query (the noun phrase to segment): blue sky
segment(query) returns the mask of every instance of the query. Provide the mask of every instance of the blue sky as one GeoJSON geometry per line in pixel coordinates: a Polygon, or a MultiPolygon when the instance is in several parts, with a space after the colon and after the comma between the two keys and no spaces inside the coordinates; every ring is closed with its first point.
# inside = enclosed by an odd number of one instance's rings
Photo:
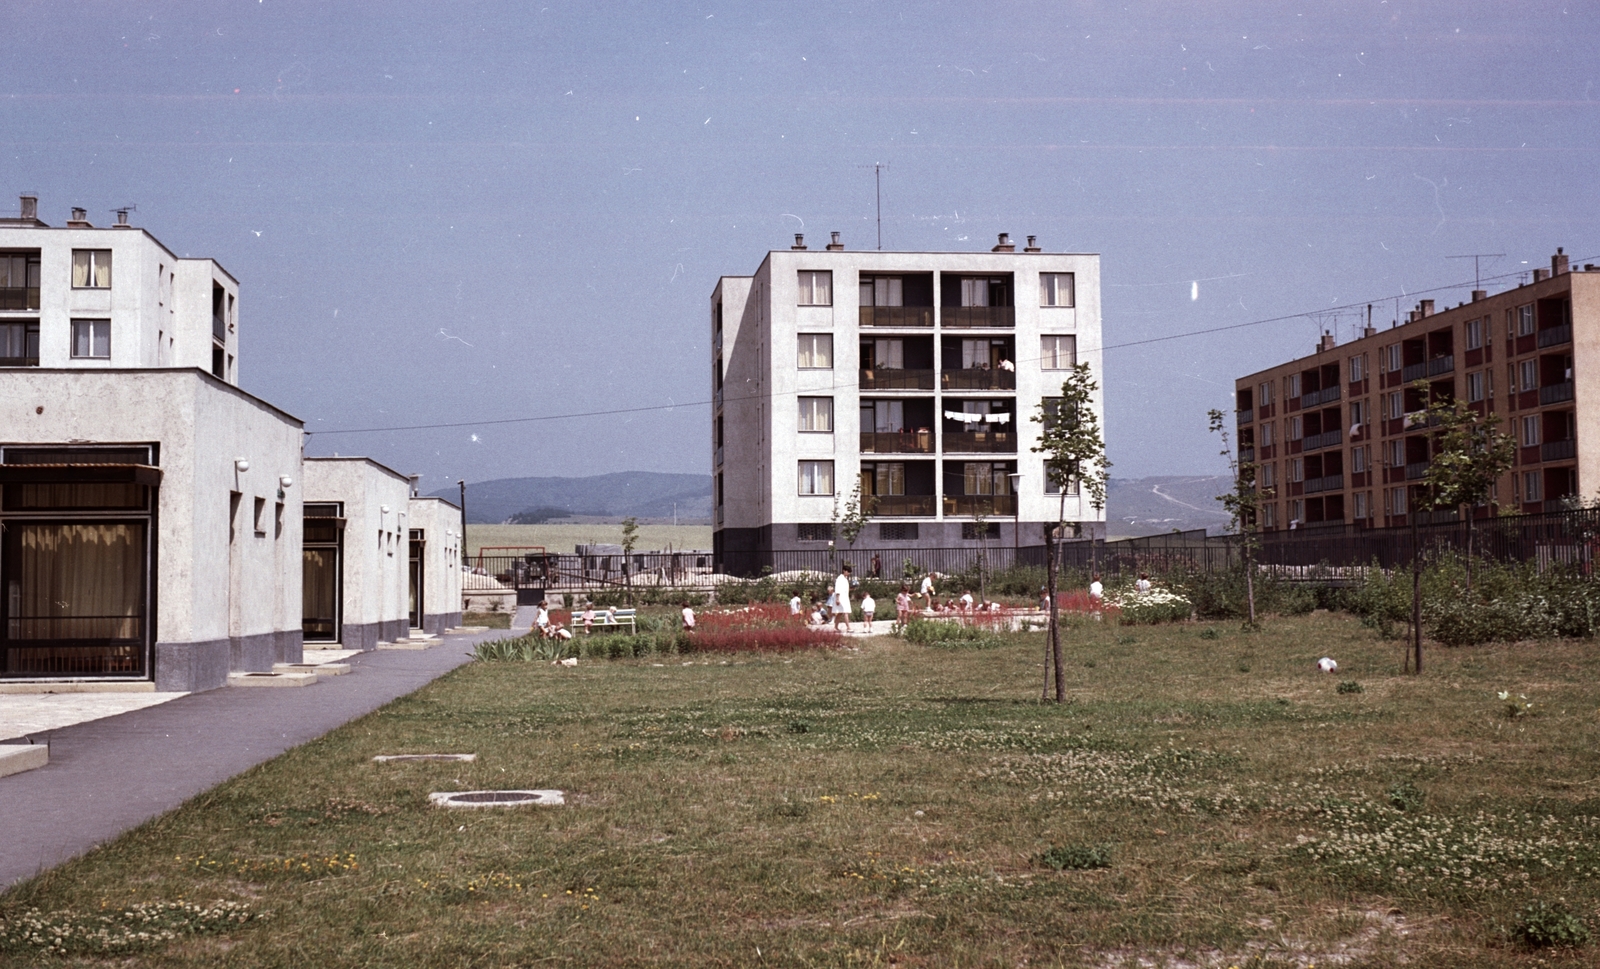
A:
{"type": "Polygon", "coordinates": [[[1424,296],[1452,305],[1469,297],[1474,252],[1492,277],[1544,266],[1558,245],[1580,261],[1600,258],[1596,229],[1600,13],[1579,3],[776,3],[285,3],[52,3],[11,0],[0,12],[9,45],[0,66],[0,199],[36,190],[45,220],[60,225],[74,204],[102,223],[119,204],[177,252],[215,257],[242,281],[242,384],[307,421],[311,453],[369,454],[438,488],[463,478],[709,469],[707,297],[720,274],[745,274],[802,228],[814,241],[837,229],[852,248],[874,244],[873,162],[882,162],[885,248],[987,250],[998,232],[1037,235],[1046,250],[1102,253],[1108,441],[1117,476],[1206,473],[1219,468],[1204,411],[1228,404],[1234,377],[1311,350],[1320,326],[1348,339],[1371,301],[1380,326],[1424,296]],[[362,434],[331,431],[514,418],[660,405],[673,408],[609,417],[362,434]],[[1152,339],[1283,316],[1278,322],[1153,344],[1152,339]]]}

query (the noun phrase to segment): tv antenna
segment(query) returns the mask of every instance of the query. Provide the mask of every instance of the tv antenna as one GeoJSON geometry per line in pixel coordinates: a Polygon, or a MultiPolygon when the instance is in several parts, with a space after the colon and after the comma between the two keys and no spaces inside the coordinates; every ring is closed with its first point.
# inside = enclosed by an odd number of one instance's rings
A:
{"type": "Polygon", "coordinates": [[[1446,258],[1453,259],[1459,259],[1472,258],[1474,261],[1475,280],[1474,285],[1475,290],[1481,288],[1481,275],[1479,267],[1479,260],[1482,258],[1501,258],[1506,255],[1503,253],[1495,253],[1493,254],[1468,254],[1447,256],[1446,258]]]}
{"type": "MultiPolygon", "coordinates": [[[[877,250],[882,251],[881,187],[881,171],[889,167],[889,163],[875,162],[870,167],[874,170],[877,218],[877,250]]],[[[864,168],[869,166],[859,166],[864,168]]]]}

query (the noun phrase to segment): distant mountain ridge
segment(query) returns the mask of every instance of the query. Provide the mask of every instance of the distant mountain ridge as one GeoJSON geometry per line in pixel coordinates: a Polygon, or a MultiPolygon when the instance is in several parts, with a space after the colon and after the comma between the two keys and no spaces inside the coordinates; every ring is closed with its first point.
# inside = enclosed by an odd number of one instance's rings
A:
{"type": "Polygon", "coordinates": [[[1230,479],[1225,475],[1205,476],[1158,476],[1135,479],[1112,478],[1107,485],[1107,531],[1110,536],[1147,536],[1179,530],[1205,529],[1211,534],[1219,534],[1226,530],[1229,517],[1215,497],[1229,489],[1230,479]]]}
{"type": "MultiPolygon", "coordinates": [[[[519,513],[541,508],[566,509],[579,516],[672,519],[675,509],[679,521],[709,520],[712,510],[712,483],[709,475],[644,472],[623,472],[587,477],[532,477],[501,479],[472,483],[467,486],[467,521],[490,524],[503,523],[519,513]]],[[[448,488],[433,493],[437,496],[453,500],[459,498],[458,489],[448,488]]]]}

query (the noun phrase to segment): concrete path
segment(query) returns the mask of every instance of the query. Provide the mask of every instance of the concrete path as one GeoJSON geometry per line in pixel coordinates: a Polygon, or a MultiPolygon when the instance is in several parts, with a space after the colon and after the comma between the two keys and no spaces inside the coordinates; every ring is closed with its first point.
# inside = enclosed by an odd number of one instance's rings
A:
{"type": "Polygon", "coordinates": [[[515,632],[524,633],[530,631],[533,627],[537,612],[537,605],[522,605],[517,607],[516,612],[511,622],[511,629],[515,632]]]}
{"type": "Polygon", "coordinates": [[[48,738],[51,762],[41,769],[0,778],[0,892],[19,881],[72,858],[248,769],[413,691],[469,660],[474,643],[507,635],[503,629],[484,632],[445,636],[439,646],[423,650],[365,652],[351,657],[352,672],[300,688],[226,688],[186,695],[161,704],[33,735],[36,742],[48,738]]]}

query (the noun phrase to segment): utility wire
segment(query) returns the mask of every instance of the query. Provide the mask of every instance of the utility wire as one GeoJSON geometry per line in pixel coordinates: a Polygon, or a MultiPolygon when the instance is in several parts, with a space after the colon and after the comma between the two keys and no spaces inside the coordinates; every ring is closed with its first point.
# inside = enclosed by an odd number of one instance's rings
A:
{"type": "MultiPolygon", "coordinates": [[[[712,398],[679,403],[561,414],[400,426],[305,431],[306,437],[319,436],[492,426],[576,419],[662,411],[711,405],[712,398]]],[[[1273,323],[1308,318],[1310,313],[1298,313],[1106,345],[1096,348],[1078,348],[1081,353],[1104,352],[1230,331],[1273,323]]],[[[1466,283],[1456,283],[1370,300],[1362,300],[1315,311],[1320,313],[1357,308],[1384,300],[1412,298],[1423,294],[1463,288],[1466,283]]],[[[724,397],[724,403],[816,392],[791,391],[724,397]]],[[[1517,270],[1475,281],[1474,288],[1481,288],[1482,282],[1491,282],[1527,274],[1528,270],[1517,270]]],[[[830,389],[848,389],[859,386],[854,383],[834,383],[830,389]]],[[[1042,357],[1018,358],[1016,364],[1038,362],[1042,357]]],[[[1594,257],[1576,257],[1570,261],[1579,264],[1594,257]]]]}

